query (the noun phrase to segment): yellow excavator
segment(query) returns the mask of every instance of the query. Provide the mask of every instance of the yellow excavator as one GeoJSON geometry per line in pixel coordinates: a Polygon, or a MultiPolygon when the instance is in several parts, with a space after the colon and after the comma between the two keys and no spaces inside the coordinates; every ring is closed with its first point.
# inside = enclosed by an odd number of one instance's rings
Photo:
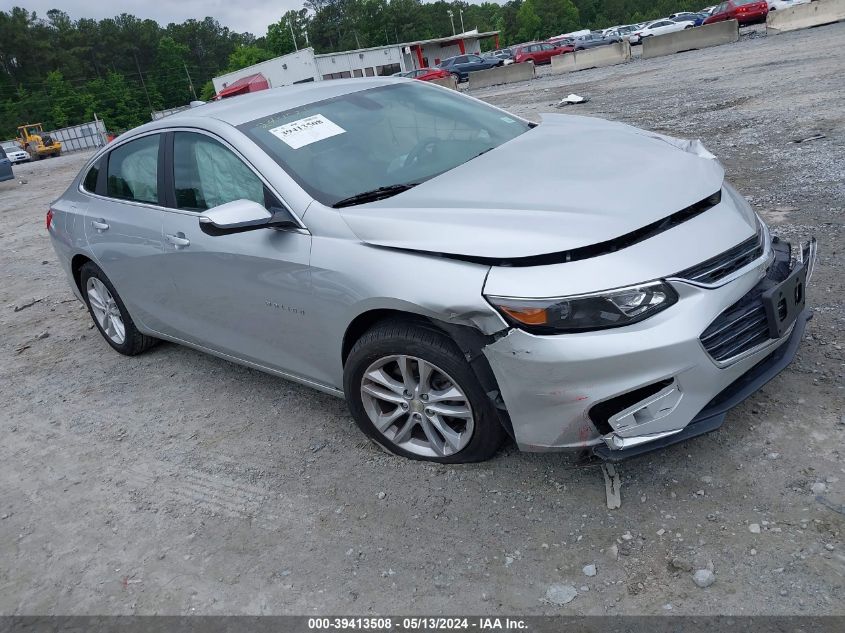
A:
{"type": "Polygon", "coordinates": [[[61,143],[52,139],[49,135],[44,133],[42,123],[29,124],[18,127],[19,137],[17,141],[23,150],[27,151],[31,160],[39,160],[45,157],[56,156],[60,156],[62,147],[61,143]]]}

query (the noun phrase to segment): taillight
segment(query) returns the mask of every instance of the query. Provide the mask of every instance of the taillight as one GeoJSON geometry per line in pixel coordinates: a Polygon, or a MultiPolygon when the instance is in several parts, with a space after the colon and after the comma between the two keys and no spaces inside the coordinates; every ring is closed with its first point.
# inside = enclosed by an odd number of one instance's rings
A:
{"type": "Polygon", "coordinates": [[[52,222],[54,213],[52,209],[50,208],[47,213],[46,216],[46,229],[49,231],[51,227],[52,222]]]}

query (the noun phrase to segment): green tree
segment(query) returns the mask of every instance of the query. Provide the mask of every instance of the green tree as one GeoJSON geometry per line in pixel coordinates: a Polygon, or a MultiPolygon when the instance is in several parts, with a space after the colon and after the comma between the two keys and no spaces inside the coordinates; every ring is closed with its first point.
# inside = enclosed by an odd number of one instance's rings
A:
{"type": "Polygon", "coordinates": [[[524,42],[533,40],[538,38],[542,24],[542,22],[534,6],[534,0],[525,0],[522,4],[517,13],[517,23],[518,31],[516,35],[517,40],[524,42]]]}
{"type": "Polygon", "coordinates": [[[254,46],[243,45],[238,47],[230,54],[225,72],[232,72],[270,59],[275,56],[268,50],[254,46]]]}

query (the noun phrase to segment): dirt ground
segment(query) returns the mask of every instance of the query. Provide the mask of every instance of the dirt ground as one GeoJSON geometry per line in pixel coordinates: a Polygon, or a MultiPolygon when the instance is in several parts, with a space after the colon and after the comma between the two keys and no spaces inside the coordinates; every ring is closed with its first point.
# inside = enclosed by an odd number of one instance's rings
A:
{"type": "MultiPolygon", "coordinates": [[[[533,82],[480,90],[475,95],[533,118],[546,110],[607,117],[682,137],[698,137],[725,163],[729,178],[786,239],[817,235],[821,257],[809,296],[816,312],[798,356],[784,373],[731,414],[719,432],[620,466],[623,506],[608,511],[600,469],[578,467],[568,454],[522,454],[509,447],[489,463],[463,467],[429,465],[388,456],[362,438],[341,400],[183,348],[164,343],[141,357],[124,358],[108,348],[67,286],[44,229],[44,213],[87,158],[75,154],[15,168],[19,181],[0,184],[0,435],[0,614],[458,614],[845,614],[845,546],[843,539],[845,400],[843,212],[845,161],[845,24],[769,37],[754,33],[736,44],[565,76],[546,72],[533,82]],[[563,607],[544,600],[556,584],[574,586],[578,596],[563,607]],[[710,566],[717,581],[707,589],[696,587],[691,572],[710,566]],[[557,110],[555,104],[571,91],[591,98],[587,104],[557,110]]],[[[577,148],[561,148],[560,169],[578,158],[577,148]]],[[[619,169],[637,169],[635,156],[619,169]]]]}

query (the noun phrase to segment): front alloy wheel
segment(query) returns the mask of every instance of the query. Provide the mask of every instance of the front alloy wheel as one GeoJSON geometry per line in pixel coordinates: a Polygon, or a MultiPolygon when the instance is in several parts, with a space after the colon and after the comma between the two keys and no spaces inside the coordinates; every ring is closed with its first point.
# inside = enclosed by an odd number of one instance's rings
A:
{"type": "Polygon", "coordinates": [[[505,437],[501,416],[491,394],[499,394],[493,385],[483,388],[479,377],[455,342],[440,329],[414,316],[394,318],[377,323],[354,343],[344,363],[344,391],[354,420],[364,433],[387,450],[408,458],[445,463],[465,463],[486,460],[495,454],[505,437]]]}
{"type": "Polygon", "coordinates": [[[467,446],[475,428],[473,412],[467,397],[455,380],[435,364],[413,356],[393,355],[382,358],[371,364],[362,376],[361,395],[364,408],[376,429],[392,444],[408,452],[425,457],[446,457],[457,453],[467,446]]]}

